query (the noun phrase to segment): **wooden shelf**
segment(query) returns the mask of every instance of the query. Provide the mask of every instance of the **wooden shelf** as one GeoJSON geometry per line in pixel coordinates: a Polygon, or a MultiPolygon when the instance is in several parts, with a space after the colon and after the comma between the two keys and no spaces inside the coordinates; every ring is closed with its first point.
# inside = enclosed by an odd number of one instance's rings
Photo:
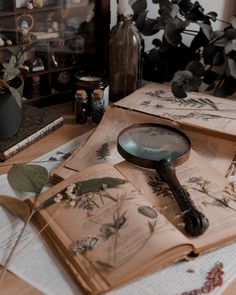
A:
{"type": "Polygon", "coordinates": [[[16,10],[16,14],[18,15],[25,14],[29,14],[44,13],[44,12],[60,10],[61,8],[62,7],[58,6],[48,5],[50,6],[46,6],[41,8],[35,8],[31,9],[25,8],[17,8],[16,10]]]}
{"type": "MultiPolygon", "coordinates": [[[[86,23],[86,17],[90,11],[91,5],[86,6],[79,3],[75,3],[71,4],[71,0],[63,0],[47,1],[54,4],[45,5],[40,8],[29,9],[26,7],[16,7],[17,0],[4,0],[4,10],[0,10],[1,24],[1,33],[5,34],[7,38],[11,40],[15,46],[20,46],[24,47],[30,44],[39,43],[31,50],[24,54],[26,61],[30,64],[39,57],[43,60],[45,71],[29,72],[25,77],[25,83],[24,96],[29,99],[25,103],[33,105],[41,106],[71,99],[74,80],[74,74],[79,70],[97,69],[101,72],[107,70],[106,42],[109,29],[109,20],[110,0],[93,0],[95,4],[95,13],[93,18],[90,22],[86,23]],[[69,72],[70,80],[68,84],[71,90],[69,91],[58,84],[59,91],[55,94],[50,93],[53,88],[57,85],[57,76],[64,71],[69,72]],[[49,32],[52,30],[59,32],[59,36],[55,38],[33,39],[31,32],[49,32]],[[22,36],[19,29],[21,23],[26,20],[30,26],[28,43],[22,43],[22,36]],[[76,35],[67,35],[68,27],[71,27],[76,31],[76,35]],[[53,67],[53,53],[58,63],[58,67],[53,67]],[[73,39],[80,39],[84,42],[76,44],[73,39]],[[81,22],[85,24],[79,32],[81,22]],[[45,91],[49,91],[47,95],[44,95],[45,91]],[[31,97],[36,94],[38,97],[31,97]],[[36,76],[41,76],[37,80],[36,76]],[[44,49],[43,44],[46,45],[44,49]]],[[[10,46],[4,46],[0,48],[0,64],[3,58],[9,58],[7,50],[10,46]]]]}

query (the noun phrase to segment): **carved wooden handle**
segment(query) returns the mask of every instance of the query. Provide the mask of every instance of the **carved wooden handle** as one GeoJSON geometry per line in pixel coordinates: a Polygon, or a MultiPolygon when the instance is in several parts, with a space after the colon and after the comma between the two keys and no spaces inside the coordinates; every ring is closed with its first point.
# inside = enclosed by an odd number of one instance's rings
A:
{"type": "Polygon", "coordinates": [[[185,225],[185,229],[188,234],[192,236],[198,236],[204,233],[209,226],[209,220],[205,216],[205,215],[198,210],[191,199],[189,194],[186,189],[183,188],[179,182],[176,176],[175,169],[171,162],[166,160],[160,165],[156,165],[156,170],[162,179],[167,183],[171,190],[181,211],[185,212],[183,218],[185,225]]]}

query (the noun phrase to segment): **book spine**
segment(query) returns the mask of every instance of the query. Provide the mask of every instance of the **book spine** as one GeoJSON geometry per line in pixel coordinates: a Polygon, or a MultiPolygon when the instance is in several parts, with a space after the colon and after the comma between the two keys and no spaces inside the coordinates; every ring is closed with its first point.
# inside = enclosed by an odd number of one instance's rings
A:
{"type": "Polygon", "coordinates": [[[39,130],[18,143],[7,150],[3,152],[4,153],[0,155],[0,160],[3,161],[4,161],[11,157],[28,146],[37,141],[43,137],[50,133],[62,125],[63,123],[64,118],[62,116],[51,123],[44,127],[39,130]]]}

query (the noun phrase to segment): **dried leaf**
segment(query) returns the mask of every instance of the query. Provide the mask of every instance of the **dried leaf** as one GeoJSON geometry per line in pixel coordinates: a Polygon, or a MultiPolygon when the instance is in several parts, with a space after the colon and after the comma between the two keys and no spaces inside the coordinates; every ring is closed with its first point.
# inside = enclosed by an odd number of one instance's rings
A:
{"type": "Polygon", "coordinates": [[[103,189],[104,185],[106,185],[108,189],[125,183],[127,182],[126,180],[117,178],[109,177],[105,177],[103,178],[96,178],[84,181],[77,183],[79,185],[78,194],[81,195],[90,192],[95,191],[101,189],[103,189]]]}
{"type": "Polygon", "coordinates": [[[3,207],[14,216],[15,216],[21,219],[25,222],[27,221],[30,215],[30,210],[28,206],[25,202],[20,200],[13,197],[1,195],[0,198],[0,205],[3,207]]]}
{"type": "Polygon", "coordinates": [[[39,193],[47,182],[48,182],[48,173],[47,169],[39,165],[33,165],[15,164],[9,171],[7,176],[8,180],[9,183],[14,190],[21,192],[30,192],[39,193]]]}

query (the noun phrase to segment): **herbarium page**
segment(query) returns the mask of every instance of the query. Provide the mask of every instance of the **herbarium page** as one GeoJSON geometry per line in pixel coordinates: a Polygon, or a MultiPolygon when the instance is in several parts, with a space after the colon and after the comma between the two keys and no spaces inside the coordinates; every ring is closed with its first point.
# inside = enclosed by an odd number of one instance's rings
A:
{"type": "Polygon", "coordinates": [[[90,281],[94,280],[98,284],[102,285],[103,279],[108,284],[106,288],[118,285],[139,275],[185,257],[192,250],[186,237],[171,224],[148,200],[111,165],[101,164],[92,167],[83,172],[79,173],[64,181],[42,194],[40,201],[45,204],[54,204],[41,211],[41,216],[49,221],[49,229],[60,241],[66,249],[66,256],[82,267],[85,272],[85,280],[90,281]],[[100,275],[100,282],[96,277],[95,273],[100,275]],[[155,264],[155,258],[160,262],[155,264]]]}
{"type": "MultiPolygon", "coordinates": [[[[126,127],[138,123],[157,123],[170,125],[174,123],[169,120],[134,111],[122,109],[117,107],[110,107],[106,112],[101,123],[99,125],[95,131],[83,146],[77,149],[69,159],[60,167],[54,171],[54,176],[58,176],[63,179],[65,179],[76,171],[80,171],[92,165],[100,163],[109,163],[116,164],[124,160],[119,154],[117,150],[117,138],[120,131],[126,127]]],[[[185,130],[189,136],[192,142],[192,147],[199,153],[207,159],[224,175],[227,171],[232,161],[235,150],[235,142],[225,139],[217,138],[213,136],[202,134],[198,130],[190,129],[185,130]]]]}
{"type": "Polygon", "coordinates": [[[177,98],[173,95],[169,86],[155,83],[150,83],[141,88],[125,98],[115,103],[115,105],[124,107],[129,109],[136,110],[146,113],[151,114],[179,122],[183,122],[189,124],[214,130],[228,134],[236,135],[236,119],[235,115],[236,107],[236,102],[232,100],[220,98],[200,93],[189,93],[186,98],[177,98]]]}
{"type": "MultiPolygon", "coordinates": [[[[221,246],[228,242],[236,239],[236,230],[235,226],[236,220],[236,193],[233,185],[228,184],[225,178],[219,173],[204,159],[192,150],[189,159],[183,164],[176,168],[176,173],[181,183],[187,190],[190,194],[192,200],[197,208],[208,218],[210,225],[204,234],[196,238],[187,237],[193,243],[197,252],[202,251],[221,246]]],[[[163,182],[155,171],[148,169],[142,169],[126,162],[115,165],[123,175],[133,183],[136,188],[141,190],[149,202],[156,206],[161,213],[184,234],[187,236],[184,230],[184,225],[181,221],[183,214],[179,209],[171,191],[167,185],[163,182]]]]}

